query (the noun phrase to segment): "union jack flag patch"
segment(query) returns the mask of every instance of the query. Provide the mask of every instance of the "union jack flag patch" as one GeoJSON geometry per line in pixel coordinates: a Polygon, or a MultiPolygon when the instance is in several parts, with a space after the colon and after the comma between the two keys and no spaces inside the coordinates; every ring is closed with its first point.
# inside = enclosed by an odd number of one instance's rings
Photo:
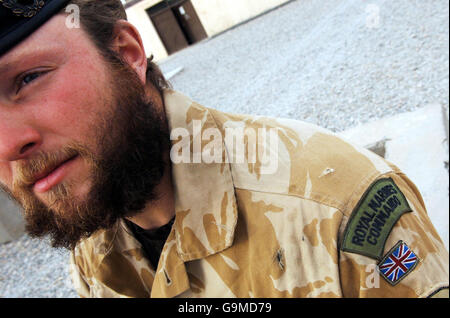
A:
{"type": "Polygon", "coordinates": [[[419,260],[415,254],[407,245],[407,244],[400,240],[387,254],[380,262],[378,265],[379,272],[383,277],[386,280],[392,285],[394,286],[410,273],[415,267],[419,260]]]}

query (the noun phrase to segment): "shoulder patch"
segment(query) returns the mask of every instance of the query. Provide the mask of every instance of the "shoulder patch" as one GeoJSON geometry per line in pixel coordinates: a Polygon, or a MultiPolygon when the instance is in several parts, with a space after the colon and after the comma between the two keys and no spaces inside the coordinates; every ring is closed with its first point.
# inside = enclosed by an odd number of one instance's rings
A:
{"type": "Polygon", "coordinates": [[[416,266],[419,260],[415,253],[402,241],[399,241],[386,255],[380,262],[378,265],[378,270],[385,280],[389,283],[394,286],[409,274],[416,266]]]}
{"type": "Polygon", "coordinates": [[[353,211],[346,227],[341,248],[344,251],[361,254],[374,259],[380,260],[382,256],[385,244],[390,232],[402,214],[412,211],[404,195],[391,178],[384,178],[376,181],[369,187],[353,211]]]}

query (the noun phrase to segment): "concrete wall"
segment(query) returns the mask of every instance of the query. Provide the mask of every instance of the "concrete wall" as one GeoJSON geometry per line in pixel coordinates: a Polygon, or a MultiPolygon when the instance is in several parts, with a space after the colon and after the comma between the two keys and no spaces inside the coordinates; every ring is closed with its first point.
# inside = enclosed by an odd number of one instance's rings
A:
{"type": "MultiPolygon", "coordinates": [[[[256,16],[264,12],[289,1],[290,0],[191,0],[191,1],[208,36],[210,37],[230,28],[237,24],[256,16]]],[[[130,22],[137,28],[140,33],[148,56],[153,54],[156,61],[164,59],[168,56],[167,52],[145,10],[162,0],[144,0],[134,5],[126,10],[130,22]]]]}
{"type": "Polygon", "coordinates": [[[25,223],[24,221],[19,207],[12,202],[7,196],[0,192],[0,243],[12,241],[17,239],[24,234],[25,223]]]}
{"type": "Polygon", "coordinates": [[[337,134],[356,144],[362,146],[368,145],[380,140],[386,140],[385,147],[385,158],[400,168],[417,187],[422,195],[428,215],[448,250],[449,246],[449,175],[444,162],[448,162],[448,147],[446,141],[446,128],[443,121],[447,116],[439,104],[431,104],[412,112],[408,112],[370,122],[337,134]]]}

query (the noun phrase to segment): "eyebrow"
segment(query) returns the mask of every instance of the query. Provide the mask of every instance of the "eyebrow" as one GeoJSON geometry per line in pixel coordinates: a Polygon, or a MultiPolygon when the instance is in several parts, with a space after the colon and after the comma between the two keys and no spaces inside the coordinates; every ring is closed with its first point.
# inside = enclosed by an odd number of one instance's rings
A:
{"type": "Polygon", "coordinates": [[[53,47],[51,48],[44,48],[34,50],[31,52],[19,52],[19,54],[15,55],[11,60],[6,63],[2,65],[0,63],[0,76],[5,73],[7,73],[14,69],[18,68],[18,66],[25,63],[31,59],[37,59],[41,57],[48,56],[55,53],[57,50],[53,47]]]}

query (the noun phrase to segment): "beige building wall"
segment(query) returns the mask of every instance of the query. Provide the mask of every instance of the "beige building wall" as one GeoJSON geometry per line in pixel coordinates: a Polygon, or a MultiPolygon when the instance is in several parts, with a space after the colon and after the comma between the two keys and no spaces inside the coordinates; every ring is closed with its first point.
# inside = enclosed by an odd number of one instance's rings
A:
{"type": "MultiPolygon", "coordinates": [[[[191,0],[191,1],[208,36],[210,37],[230,28],[237,24],[256,16],[266,11],[289,1],[290,0],[191,0]]],[[[136,4],[126,10],[130,22],[135,25],[141,35],[146,51],[149,56],[153,54],[156,61],[161,60],[167,57],[167,52],[145,10],[162,0],[144,0],[136,4]]]]}
{"type": "Polygon", "coordinates": [[[225,30],[241,22],[245,21],[281,4],[288,2],[288,0],[191,0],[208,35],[208,36],[212,36],[225,30]]]}
{"type": "Polygon", "coordinates": [[[153,54],[155,60],[159,60],[163,59],[168,56],[167,52],[154,27],[150,19],[145,10],[150,7],[161,1],[162,0],[145,0],[138,3],[131,7],[126,10],[128,19],[138,30],[141,35],[144,47],[146,51],[148,57],[153,54]]]}

